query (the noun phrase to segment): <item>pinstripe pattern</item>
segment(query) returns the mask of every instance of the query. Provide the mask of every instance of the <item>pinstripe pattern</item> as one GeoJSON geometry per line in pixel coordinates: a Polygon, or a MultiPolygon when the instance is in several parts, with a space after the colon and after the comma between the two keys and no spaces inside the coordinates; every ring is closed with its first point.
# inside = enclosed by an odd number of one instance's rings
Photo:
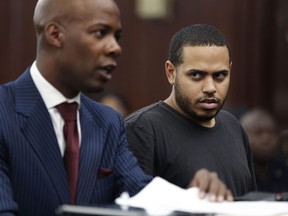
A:
{"type": "MultiPolygon", "coordinates": [[[[69,191],[63,162],[48,111],[31,78],[29,70],[26,70],[24,74],[15,81],[0,87],[0,205],[0,213],[18,211],[18,215],[54,216],[54,210],[61,204],[69,203],[69,191]]],[[[77,204],[87,205],[101,203],[111,203],[123,190],[127,191],[132,195],[138,192],[151,178],[145,175],[138,166],[136,160],[128,150],[122,121],[120,115],[111,109],[84,96],[81,96],[80,118],[82,134],[82,140],[80,152],[79,177],[77,188],[77,204]],[[97,180],[97,174],[100,168],[107,168],[112,170],[112,174],[97,180]]]]}

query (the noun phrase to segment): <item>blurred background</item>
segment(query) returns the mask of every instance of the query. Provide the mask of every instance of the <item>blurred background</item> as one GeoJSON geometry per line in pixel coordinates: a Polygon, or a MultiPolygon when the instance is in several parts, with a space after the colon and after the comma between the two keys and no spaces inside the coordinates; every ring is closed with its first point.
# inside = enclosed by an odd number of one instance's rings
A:
{"type": "MultiPolygon", "coordinates": [[[[120,42],[124,51],[119,60],[119,66],[114,72],[112,81],[108,85],[106,90],[118,92],[129,102],[130,112],[152,103],[166,99],[170,93],[171,88],[166,79],[164,68],[170,39],[175,32],[185,26],[197,23],[204,23],[213,25],[223,32],[230,42],[232,49],[233,66],[230,89],[225,108],[230,111],[238,117],[248,108],[258,106],[262,107],[273,113],[280,124],[280,128],[284,129],[288,127],[288,73],[287,69],[288,59],[288,0],[282,0],[116,0],[121,11],[123,30],[123,36],[120,42]]],[[[0,0],[0,27],[1,31],[0,68],[0,84],[16,79],[26,68],[30,66],[35,57],[36,43],[32,20],[36,0],[23,1],[15,0],[0,0]]]]}

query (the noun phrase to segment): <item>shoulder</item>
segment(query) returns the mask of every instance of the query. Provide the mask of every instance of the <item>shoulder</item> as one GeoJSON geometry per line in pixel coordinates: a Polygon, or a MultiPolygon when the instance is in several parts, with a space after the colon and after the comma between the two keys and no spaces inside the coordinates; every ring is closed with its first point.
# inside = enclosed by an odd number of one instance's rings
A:
{"type": "Polygon", "coordinates": [[[15,86],[15,81],[11,82],[10,82],[3,85],[0,85],[0,108],[2,112],[6,106],[6,108],[12,106],[14,104],[15,86]]]}
{"type": "Polygon", "coordinates": [[[98,102],[84,95],[81,95],[81,107],[83,115],[90,116],[97,122],[100,124],[113,123],[120,123],[122,119],[122,118],[119,112],[115,111],[115,110],[108,106],[98,102]]]}
{"type": "Polygon", "coordinates": [[[234,115],[229,112],[225,110],[221,110],[218,114],[217,117],[220,123],[224,125],[224,127],[235,132],[236,133],[241,133],[241,134],[245,133],[243,128],[239,121],[234,115]]]}
{"type": "Polygon", "coordinates": [[[112,114],[117,112],[110,107],[94,100],[85,95],[82,94],[81,97],[81,106],[83,105],[85,108],[94,113],[95,111],[103,113],[102,112],[106,113],[112,114]]]}
{"type": "Polygon", "coordinates": [[[0,85],[0,95],[1,95],[0,99],[3,100],[3,99],[8,97],[11,96],[12,90],[12,88],[11,83],[7,83],[9,84],[0,85]]]}
{"type": "Polygon", "coordinates": [[[163,109],[161,106],[162,101],[160,101],[147,106],[140,109],[132,113],[126,117],[124,121],[126,130],[127,136],[134,131],[135,132],[137,131],[141,131],[141,134],[145,133],[150,135],[153,134],[154,129],[160,126],[158,126],[162,121],[163,109]]]}
{"type": "Polygon", "coordinates": [[[237,134],[245,138],[246,140],[247,136],[247,135],[244,129],[240,123],[240,122],[234,115],[227,111],[223,110],[221,110],[218,114],[218,119],[224,127],[227,130],[234,134],[234,135],[237,134]]]}
{"type": "Polygon", "coordinates": [[[160,102],[158,102],[149,105],[129,114],[125,119],[125,124],[133,124],[141,122],[143,122],[154,121],[152,120],[161,113],[160,102]]]}
{"type": "Polygon", "coordinates": [[[220,110],[218,114],[218,117],[221,121],[226,122],[232,123],[238,125],[240,125],[240,123],[238,119],[232,114],[229,112],[225,110],[220,110]]]}

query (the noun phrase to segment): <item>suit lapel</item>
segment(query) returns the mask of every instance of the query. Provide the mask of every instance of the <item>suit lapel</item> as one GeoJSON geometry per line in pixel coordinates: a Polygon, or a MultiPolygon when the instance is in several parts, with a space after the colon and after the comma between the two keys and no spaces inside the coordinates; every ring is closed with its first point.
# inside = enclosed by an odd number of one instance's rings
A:
{"type": "Polygon", "coordinates": [[[97,173],[100,163],[102,153],[103,149],[103,142],[104,136],[102,131],[103,129],[96,124],[90,112],[86,108],[84,103],[81,103],[80,115],[81,123],[81,130],[82,136],[80,154],[79,174],[78,178],[77,197],[77,204],[85,204],[89,203],[93,188],[96,181],[97,173]]]}
{"type": "Polygon", "coordinates": [[[69,192],[67,180],[64,166],[62,156],[61,156],[58,144],[50,116],[41,97],[30,76],[29,70],[27,70],[19,79],[16,85],[15,92],[16,111],[22,119],[22,128],[23,134],[34,151],[42,165],[45,169],[47,173],[47,178],[49,178],[53,184],[58,194],[61,201],[65,203],[69,203],[69,192]]]}

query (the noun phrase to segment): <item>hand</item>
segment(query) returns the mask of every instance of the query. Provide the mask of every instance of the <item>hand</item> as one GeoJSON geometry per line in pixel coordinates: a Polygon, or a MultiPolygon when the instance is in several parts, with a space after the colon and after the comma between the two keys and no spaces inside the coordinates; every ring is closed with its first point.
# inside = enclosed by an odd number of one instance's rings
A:
{"type": "Polygon", "coordinates": [[[208,192],[209,196],[209,200],[215,202],[221,202],[224,200],[231,201],[235,200],[231,192],[226,186],[218,177],[217,173],[215,172],[211,172],[206,169],[201,169],[196,172],[196,173],[192,181],[189,183],[188,188],[193,187],[198,187],[200,190],[199,196],[202,200],[206,195],[208,192]]]}

